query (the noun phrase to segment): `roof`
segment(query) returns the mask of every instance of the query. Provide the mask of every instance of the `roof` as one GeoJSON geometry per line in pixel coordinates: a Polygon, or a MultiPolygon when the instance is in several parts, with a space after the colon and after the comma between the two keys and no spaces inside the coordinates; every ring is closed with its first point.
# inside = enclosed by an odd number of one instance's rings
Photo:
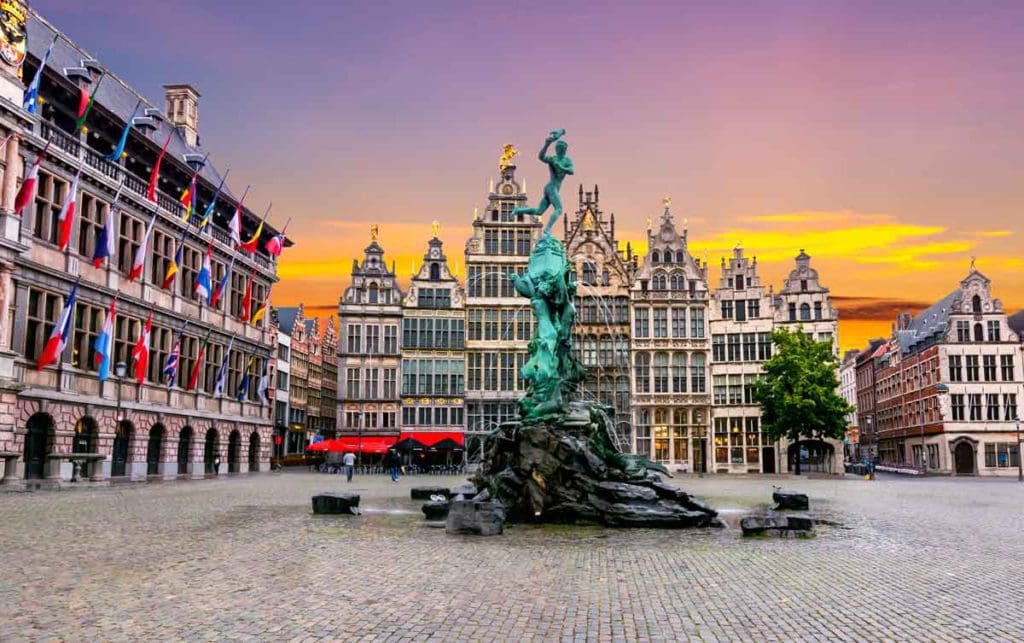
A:
{"type": "Polygon", "coordinates": [[[1024,310],[1022,310],[1009,316],[1007,320],[1009,325],[1012,330],[1020,335],[1024,338],[1024,310]]]}
{"type": "Polygon", "coordinates": [[[280,332],[289,335],[291,335],[300,307],[282,307],[277,309],[279,323],[278,327],[280,332]]]}
{"type": "Polygon", "coordinates": [[[913,318],[906,329],[896,331],[895,336],[899,344],[901,354],[906,354],[914,351],[923,344],[933,341],[946,333],[949,327],[949,318],[955,303],[961,295],[961,291],[958,289],[951,292],[943,298],[913,318]]]}

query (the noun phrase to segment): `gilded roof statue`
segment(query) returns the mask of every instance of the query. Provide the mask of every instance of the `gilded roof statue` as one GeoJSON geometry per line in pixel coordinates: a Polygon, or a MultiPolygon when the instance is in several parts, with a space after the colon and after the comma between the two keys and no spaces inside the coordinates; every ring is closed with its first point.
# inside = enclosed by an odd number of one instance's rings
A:
{"type": "Polygon", "coordinates": [[[499,170],[503,172],[512,165],[513,158],[519,153],[512,144],[505,144],[502,155],[499,161],[499,170]]]}

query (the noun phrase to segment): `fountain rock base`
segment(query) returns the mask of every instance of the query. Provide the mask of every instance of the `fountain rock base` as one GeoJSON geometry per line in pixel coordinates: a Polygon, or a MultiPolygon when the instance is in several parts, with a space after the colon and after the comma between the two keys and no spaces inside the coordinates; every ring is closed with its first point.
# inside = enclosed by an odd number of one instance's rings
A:
{"type": "Polygon", "coordinates": [[[649,527],[676,528],[713,526],[717,512],[676,487],[664,483],[658,473],[669,473],[662,466],[639,457],[620,453],[610,438],[609,409],[593,403],[576,401],[569,404],[566,413],[526,423],[505,423],[488,439],[483,466],[472,482],[492,499],[504,504],[509,522],[584,523],[621,527],[649,527]]]}

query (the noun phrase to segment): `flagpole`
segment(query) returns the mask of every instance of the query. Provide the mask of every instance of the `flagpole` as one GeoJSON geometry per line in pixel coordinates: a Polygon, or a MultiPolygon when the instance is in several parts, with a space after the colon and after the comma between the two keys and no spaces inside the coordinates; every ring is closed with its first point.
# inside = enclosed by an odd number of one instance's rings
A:
{"type": "Polygon", "coordinates": [[[230,172],[230,168],[228,168],[222,177],[220,183],[217,188],[200,221],[199,228],[200,234],[204,228],[212,222],[213,210],[216,204],[217,199],[221,192],[225,183],[226,179],[230,172]]]}

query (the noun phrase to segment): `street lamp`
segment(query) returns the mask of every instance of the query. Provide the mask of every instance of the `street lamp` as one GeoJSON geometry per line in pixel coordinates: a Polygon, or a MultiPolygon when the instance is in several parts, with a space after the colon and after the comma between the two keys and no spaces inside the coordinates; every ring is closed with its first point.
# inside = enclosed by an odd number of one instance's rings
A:
{"type": "Polygon", "coordinates": [[[114,373],[117,379],[117,415],[118,429],[120,429],[120,424],[123,420],[121,409],[122,399],[121,384],[122,379],[127,375],[127,365],[124,361],[119,361],[115,364],[114,373]]]}

